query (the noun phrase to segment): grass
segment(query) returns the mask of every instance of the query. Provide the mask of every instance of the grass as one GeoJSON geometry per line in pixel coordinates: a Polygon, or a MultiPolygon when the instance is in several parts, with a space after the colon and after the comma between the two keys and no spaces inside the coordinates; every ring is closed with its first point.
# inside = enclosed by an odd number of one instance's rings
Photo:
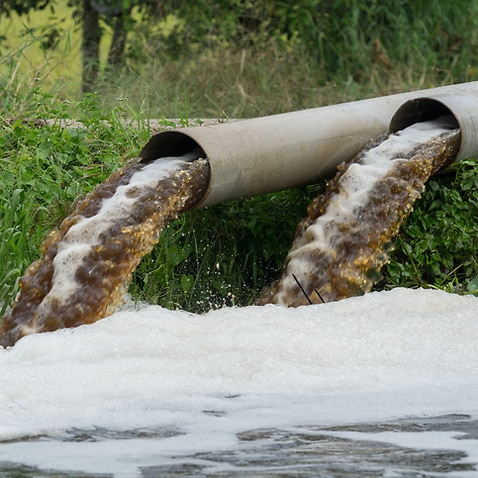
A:
{"type": "Polygon", "coordinates": [[[396,250],[386,269],[386,283],[381,284],[386,287],[396,286],[415,287],[435,287],[458,293],[478,293],[478,225],[476,221],[478,214],[478,168],[476,160],[464,160],[455,165],[447,174],[435,176],[429,180],[426,191],[416,205],[413,213],[405,222],[398,237],[396,250]]]}
{"type": "MultiPolygon", "coordinates": [[[[79,96],[78,76],[71,55],[75,52],[76,32],[66,33],[68,41],[54,52],[37,50],[39,38],[34,31],[6,53],[0,61],[0,152],[0,223],[1,243],[0,302],[3,312],[18,290],[18,279],[28,265],[39,257],[39,245],[50,229],[54,228],[69,212],[73,203],[137,153],[149,138],[148,120],[152,118],[179,118],[184,125],[195,123],[196,118],[207,117],[228,119],[278,113],[442,84],[443,76],[424,75],[399,66],[382,78],[378,68],[368,82],[358,83],[347,76],[325,81],[323,73],[313,61],[294,48],[280,48],[271,41],[268,48],[256,50],[248,47],[232,50],[207,49],[194,57],[186,55],[176,62],[154,58],[145,66],[138,66],[100,83],[98,95],[79,96]],[[82,126],[62,127],[64,118],[80,121],[82,126]],[[137,120],[139,128],[127,126],[124,120],[137,120]],[[62,56],[54,61],[48,55],[62,51],[62,56]],[[46,118],[53,120],[52,124],[41,123],[46,118]]],[[[168,226],[159,244],[137,269],[130,288],[133,298],[169,307],[200,311],[224,305],[243,305],[251,303],[262,288],[276,277],[290,245],[296,224],[305,213],[309,200],[323,188],[323,184],[311,186],[194,211],[179,218],[168,226]]],[[[398,236],[390,262],[377,289],[396,287],[437,287],[460,293],[477,293],[478,283],[477,242],[477,205],[478,167],[475,160],[463,161],[450,173],[433,178],[398,236]]]]}

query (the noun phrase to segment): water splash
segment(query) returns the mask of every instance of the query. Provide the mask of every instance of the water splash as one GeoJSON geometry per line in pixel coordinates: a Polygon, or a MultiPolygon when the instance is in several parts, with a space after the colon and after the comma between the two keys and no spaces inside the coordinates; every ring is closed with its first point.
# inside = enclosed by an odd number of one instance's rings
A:
{"type": "Polygon", "coordinates": [[[295,306],[334,301],[369,292],[380,277],[380,269],[388,260],[387,251],[403,220],[411,212],[413,203],[420,195],[428,178],[455,158],[460,145],[460,133],[458,129],[450,129],[446,117],[434,121],[415,124],[397,133],[378,138],[349,163],[340,165],[337,175],[328,183],[325,193],[310,202],[307,217],[298,224],[292,247],[286,259],[281,278],[263,291],[256,304],[261,305],[272,303],[295,306]]]}
{"type": "Polygon", "coordinates": [[[0,330],[0,345],[11,346],[22,337],[28,334],[48,331],[90,323],[111,314],[122,301],[124,292],[132,273],[144,255],[151,251],[165,226],[180,213],[194,207],[203,197],[209,184],[209,165],[206,160],[198,159],[199,153],[193,152],[178,158],[166,158],[148,163],[135,163],[114,173],[77,204],[72,214],[65,219],[57,230],[52,231],[41,246],[42,258],[28,267],[20,282],[20,293],[10,314],[4,317],[0,330]]]}

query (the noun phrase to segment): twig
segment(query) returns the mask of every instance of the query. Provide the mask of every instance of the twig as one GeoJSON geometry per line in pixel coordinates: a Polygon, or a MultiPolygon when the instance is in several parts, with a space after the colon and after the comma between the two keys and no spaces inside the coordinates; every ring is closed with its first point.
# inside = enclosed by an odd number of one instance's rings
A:
{"type": "Polygon", "coordinates": [[[292,274],[293,277],[300,289],[310,304],[312,305],[313,303],[310,299],[309,297],[300,283],[295,275],[296,274],[292,274]]]}
{"type": "Polygon", "coordinates": [[[318,291],[317,289],[314,289],[315,292],[323,304],[324,302],[325,304],[325,301],[318,291]]]}

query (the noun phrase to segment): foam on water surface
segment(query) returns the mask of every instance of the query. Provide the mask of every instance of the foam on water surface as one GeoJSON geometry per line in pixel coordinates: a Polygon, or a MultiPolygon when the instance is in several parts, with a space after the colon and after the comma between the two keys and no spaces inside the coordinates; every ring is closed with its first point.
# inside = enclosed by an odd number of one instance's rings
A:
{"type": "MultiPolygon", "coordinates": [[[[238,470],[222,455],[233,452],[237,459],[247,460],[252,447],[270,447],[278,438],[268,430],[309,435],[319,432],[333,436],[322,428],[404,419],[442,416],[446,414],[466,414],[471,420],[478,419],[478,298],[452,295],[441,291],[396,289],[332,303],[289,309],[275,304],[261,307],[225,308],[200,315],[148,306],[126,309],[94,324],[24,337],[11,349],[0,349],[0,441],[0,462],[22,463],[46,469],[109,473],[119,476],[141,476],[141,467],[167,467],[173,464],[207,465],[210,472],[238,470]],[[217,459],[200,460],[203,453],[215,454],[217,459]]],[[[478,461],[478,436],[462,440],[458,434],[433,431],[420,437],[435,448],[461,450],[473,468],[478,461]]],[[[416,449],[420,435],[347,435],[351,430],[334,431],[344,439],[377,440],[386,446],[407,444],[416,449]]]]}

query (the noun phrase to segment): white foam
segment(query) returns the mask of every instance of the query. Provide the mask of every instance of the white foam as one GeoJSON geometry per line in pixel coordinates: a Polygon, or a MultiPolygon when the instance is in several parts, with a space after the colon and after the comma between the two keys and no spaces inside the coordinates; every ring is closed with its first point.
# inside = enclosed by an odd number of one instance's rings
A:
{"type": "MultiPolygon", "coordinates": [[[[204,451],[236,449],[238,432],[267,427],[284,428],[305,425],[334,425],[463,412],[478,418],[478,298],[462,297],[438,291],[397,289],[332,303],[288,309],[281,306],[226,308],[200,315],[148,306],[122,311],[94,324],[24,337],[12,348],[0,351],[0,441],[46,433],[54,438],[46,440],[0,444],[0,461],[11,461],[51,469],[114,474],[118,476],[139,476],[139,467],[172,463],[180,457],[204,451]],[[98,427],[117,431],[138,429],[172,431],[182,434],[154,439],[101,439],[96,442],[75,443],[56,439],[75,427],[88,430],[98,427]]],[[[464,450],[472,460],[478,461],[476,440],[455,440],[454,447],[464,450]]],[[[450,435],[443,435],[442,446],[449,445],[450,435]]]]}

